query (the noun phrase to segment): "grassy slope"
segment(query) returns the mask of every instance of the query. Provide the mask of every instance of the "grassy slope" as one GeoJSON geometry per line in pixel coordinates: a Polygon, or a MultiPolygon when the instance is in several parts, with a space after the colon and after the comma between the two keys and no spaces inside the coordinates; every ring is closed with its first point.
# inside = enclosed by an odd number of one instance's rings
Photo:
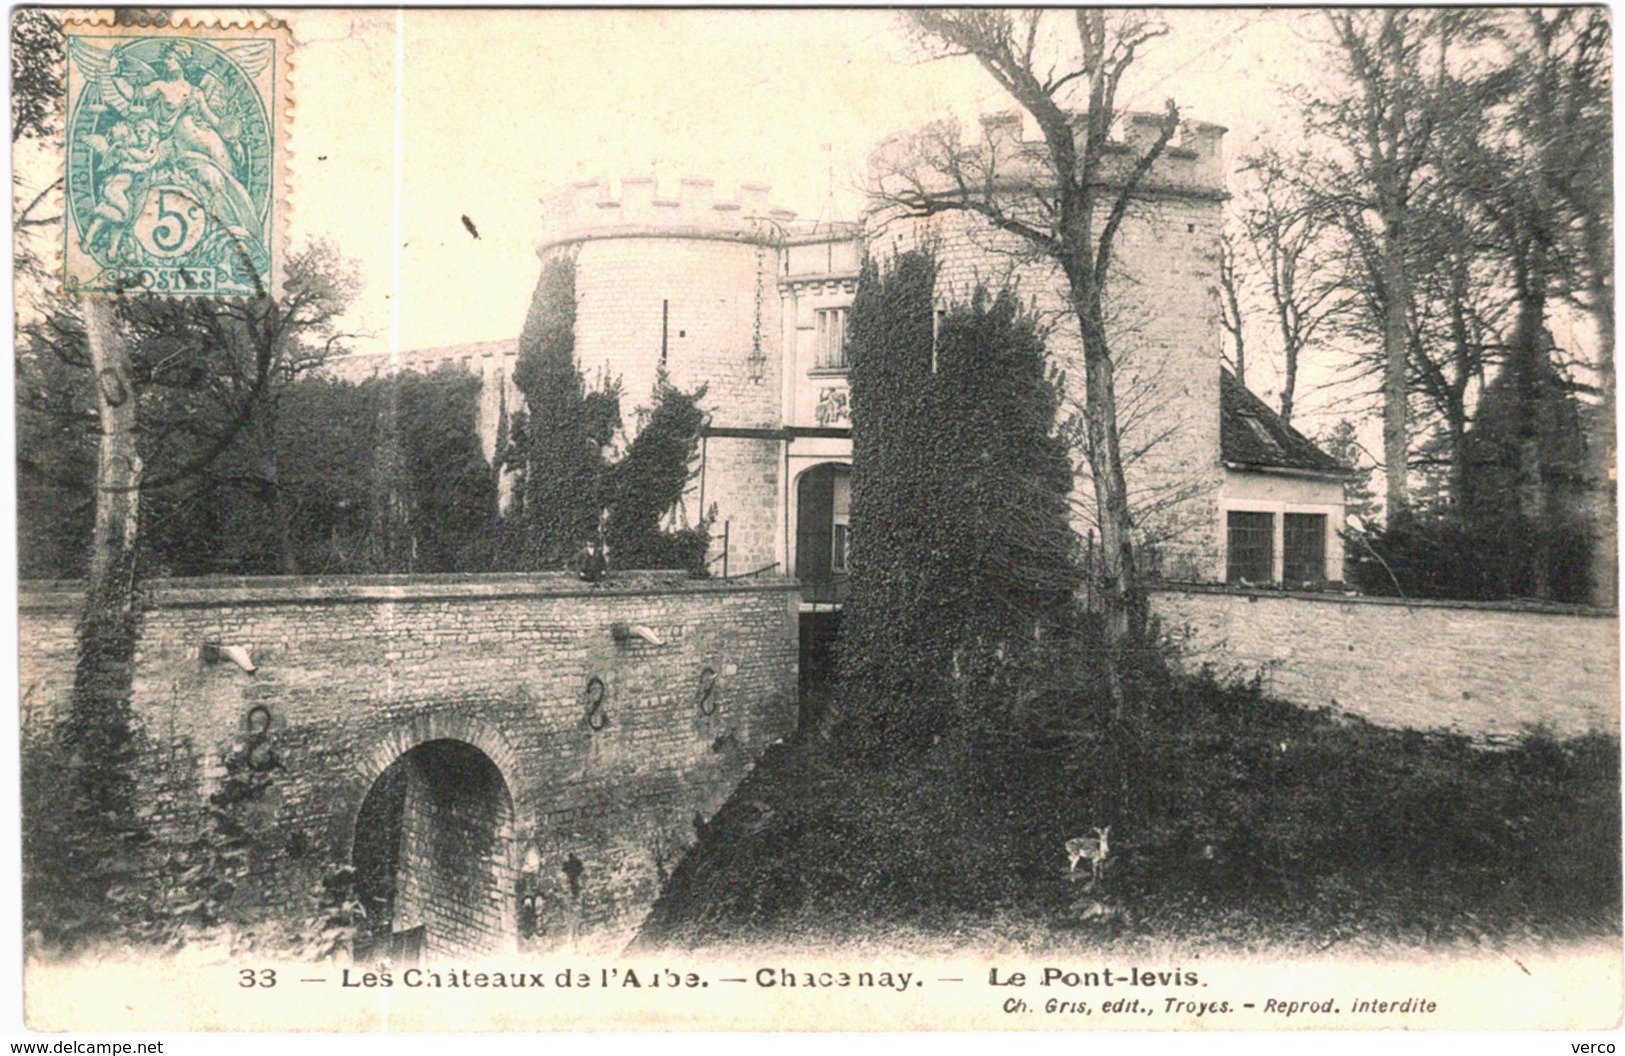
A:
{"type": "Polygon", "coordinates": [[[833,745],[813,740],[772,750],[719,813],[673,875],[639,941],[645,947],[881,943],[926,951],[1083,946],[1314,950],[1555,939],[1617,933],[1621,919],[1619,741],[1598,737],[1563,744],[1532,736],[1513,749],[1483,752],[1460,738],[1387,730],[1272,703],[1246,691],[1186,684],[1167,688],[1136,738],[1053,737],[1044,745],[967,748],[943,744],[898,764],[865,764],[833,745]],[[1064,840],[1110,823],[1113,860],[1098,887],[1068,874],[1064,840]]]}

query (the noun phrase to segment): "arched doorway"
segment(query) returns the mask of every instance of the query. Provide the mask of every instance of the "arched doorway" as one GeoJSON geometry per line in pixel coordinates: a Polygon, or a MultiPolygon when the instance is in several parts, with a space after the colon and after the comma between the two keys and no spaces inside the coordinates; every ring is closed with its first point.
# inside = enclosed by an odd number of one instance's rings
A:
{"type": "Polygon", "coordinates": [[[435,739],[417,745],[396,758],[373,783],[357,815],[352,853],[357,895],[367,914],[367,933],[356,942],[358,959],[387,955],[398,964],[427,956],[448,957],[501,952],[516,938],[516,877],[513,798],[499,768],[483,751],[459,739],[435,739]]]}
{"type": "Polygon", "coordinates": [[[844,600],[850,544],[850,465],[824,462],[800,474],[797,485],[795,574],[802,586],[802,599],[805,603],[836,604],[844,600]]]}

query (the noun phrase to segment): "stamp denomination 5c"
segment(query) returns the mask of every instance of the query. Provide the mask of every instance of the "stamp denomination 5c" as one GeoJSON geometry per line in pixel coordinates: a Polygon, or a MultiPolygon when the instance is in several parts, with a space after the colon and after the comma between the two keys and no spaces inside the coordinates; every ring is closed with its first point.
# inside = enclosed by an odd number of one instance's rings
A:
{"type": "Polygon", "coordinates": [[[64,286],[69,292],[134,293],[168,296],[258,296],[279,289],[286,218],[286,163],[289,33],[280,23],[245,26],[129,26],[79,22],[67,24],[66,221],[64,228],[64,286]]]}

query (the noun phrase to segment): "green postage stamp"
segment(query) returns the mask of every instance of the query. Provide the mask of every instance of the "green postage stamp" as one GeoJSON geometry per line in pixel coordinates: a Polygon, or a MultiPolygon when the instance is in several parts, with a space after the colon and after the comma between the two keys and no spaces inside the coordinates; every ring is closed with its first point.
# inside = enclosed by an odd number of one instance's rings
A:
{"type": "Polygon", "coordinates": [[[64,286],[68,292],[112,293],[133,292],[169,296],[258,296],[278,289],[286,214],[286,134],[289,38],[281,23],[160,27],[77,22],[66,25],[66,88],[64,286]]]}

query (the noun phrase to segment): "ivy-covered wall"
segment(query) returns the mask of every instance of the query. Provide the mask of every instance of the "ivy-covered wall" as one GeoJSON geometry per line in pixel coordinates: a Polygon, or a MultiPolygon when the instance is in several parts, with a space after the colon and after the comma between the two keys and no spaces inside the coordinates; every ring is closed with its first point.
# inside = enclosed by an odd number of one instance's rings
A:
{"type": "Polygon", "coordinates": [[[1014,295],[975,290],[967,302],[936,312],[937,264],[928,253],[907,253],[883,272],[871,264],[862,274],[852,312],[850,381],[853,394],[852,544],[850,589],[839,642],[844,704],[848,717],[891,746],[905,746],[955,725],[995,720],[1000,695],[1006,702],[1030,673],[1042,641],[1068,622],[1078,576],[1066,502],[1072,478],[1067,444],[1058,433],[1056,387],[1034,320],[1022,314],[1014,295]]]}
{"type": "MultiPolygon", "coordinates": [[[[1205,156],[1195,161],[1192,182],[1153,197],[1130,210],[1116,238],[1108,308],[1127,484],[1140,543],[1137,554],[1148,570],[1170,579],[1209,580],[1225,554],[1218,505],[1223,485],[1220,433],[1219,353],[1221,338],[1217,292],[1217,254],[1223,215],[1222,169],[1205,156]]],[[[1062,417],[1077,419],[1084,407],[1084,374],[1078,323],[1065,301],[1065,281],[1051,264],[1037,260],[1020,238],[991,229],[975,216],[948,214],[924,220],[878,216],[868,243],[871,254],[882,263],[901,253],[928,248],[938,260],[937,302],[944,305],[966,300],[979,285],[1010,289],[1045,325],[1046,344],[1063,380],[1062,417]]],[[[1094,495],[1085,460],[1078,459],[1072,522],[1085,540],[1094,528],[1094,495]]]]}
{"type": "Polygon", "coordinates": [[[525,400],[513,418],[504,462],[516,475],[516,500],[506,513],[504,566],[539,569],[564,567],[586,547],[606,548],[610,565],[623,569],[680,568],[704,575],[711,524],[703,511],[689,512],[684,502],[698,473],[705,385],[686,393],[672,384],[664,368],[657,368],[647,404],[623,416],[621,380],[600,370],[596,386],[589,386],[576,353],[580,295],[575,257],[567,253],[550,256],[545,262],[521,338],[514,379],[525,400]]]}

